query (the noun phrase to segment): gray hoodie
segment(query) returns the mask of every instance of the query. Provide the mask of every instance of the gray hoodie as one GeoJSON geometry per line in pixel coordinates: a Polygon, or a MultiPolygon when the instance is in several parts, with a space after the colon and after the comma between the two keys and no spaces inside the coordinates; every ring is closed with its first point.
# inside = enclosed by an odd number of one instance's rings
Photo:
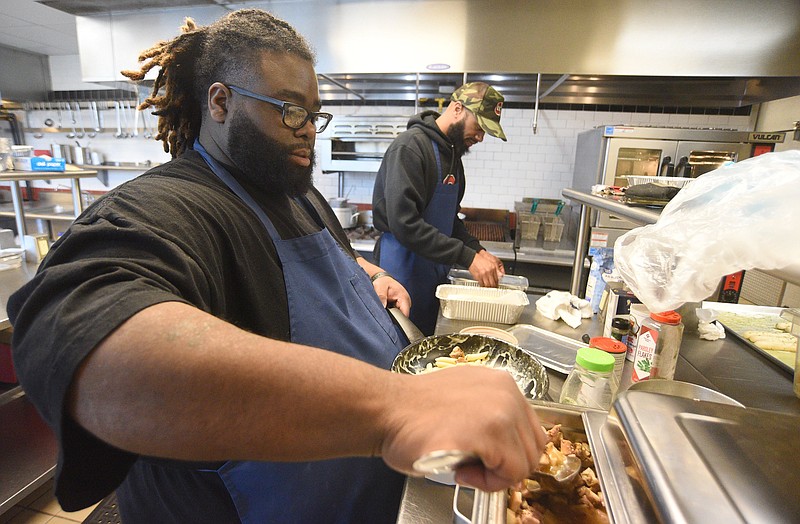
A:
{"type": "MultiPolygon", "coordinates": [[[[466,184],[462,160],[455,156],[452,145],[434,121],[440,115],[433,111],[426,111],[412,117],[408,122],[407,129],[396,138],[386,151],[375,181],[373,193],[373,224],[381,232],[390,231],[402,245],[415,253],[435,262],[447,265],[457,265],[468,268],[477,252],[483,249],[478,240],[468,233],[464,224],[457,216],[453,216],[453,232],[451,236],[444,235],[437,229],[423,220],[423,214],[435,191],[437,184],[442,183],[437,166],[431,139],[438,145],[442,167],[442,178],[451,172],[460,184],[458,200],[459,206],[464,194],[466,184]]],[[[376,259],[379,259],[379,250],[376,246],[376,259]]]]}

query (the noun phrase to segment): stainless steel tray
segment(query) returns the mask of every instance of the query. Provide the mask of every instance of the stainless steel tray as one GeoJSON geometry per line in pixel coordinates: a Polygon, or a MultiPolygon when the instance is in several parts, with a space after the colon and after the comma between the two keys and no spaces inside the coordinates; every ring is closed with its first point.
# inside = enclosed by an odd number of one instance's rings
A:
{"type": "MultiPolygon", "coordinates": [[[[461,488],[455,490],[452,506],[455,524],[505,524],[508,493],[504,491],[491,493],[475,490],[461,488]]],[[[545,401],[529,401],[534,407],[542,424],[548,427],[559,424],[564,435],[568,438],[588,441],[595,461],[595,471],[598,459],[594,446],[588,438],[588,433],[585,427],[586,416],[590,414],[601,419],[605,419],[608,413],[577,406],[567,406],[545,401]]],[[[605,488],[601,481],[607,509],[608,507],[608,498],[605,494],[605,488]]],[[[610,522],[615,522],[608,513],[610,522]]]]}
{"type": "Polygon", "coordinates": [[[578,349],[586,345],[579,341],[527,324],[517,324],[506,330],[516,337],[521,348],[535,356],[545,366],[558,372],[567,374],[573,369],[578,349]]]}
{"type": "Polygon", "coordinates": [[[796,522],[800,511],[800,499],[795,491],[800,479],[800,457],[795,450],[800,420],[798,416],[637,391],[626,391],[619,396],[606,422],[591,422],[593,415],[586,415],[587,431],[595,457],[608,462],[598,462],[599,475],[614,522],[676,522],[699,523],[714,522],[783,523],[796,522]],[[637,514],[631,510],[650,499],[655,515],[637,514]],[[606,491],[613,482],[619,489],[606,491]]]}
{"type": "MultiPolygon", "coordinates": [[[[743,317],[751,316],[754,320],[763,317],[773,317],[776,319],[781,318],[781,313],[787,308],[710,302],[702,302],[702,308],[712,310],[730,312],[743,317]]],[[[778,353],[787,353],[785,352],[773,352],[760,348],[747,339],[743,334],[748,328],[741,328],[727,324],[721,320],[727,334],[732,335],[743,342],[747,347],[759,354],[778,368],[791,376],[794,374],[794,367],[793,362],[791,365],[777,357],[778,353]]]]}

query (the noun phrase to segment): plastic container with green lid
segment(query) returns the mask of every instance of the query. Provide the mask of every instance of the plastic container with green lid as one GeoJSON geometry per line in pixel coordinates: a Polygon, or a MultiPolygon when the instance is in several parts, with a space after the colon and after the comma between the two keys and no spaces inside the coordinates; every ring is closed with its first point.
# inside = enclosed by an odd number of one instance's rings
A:
{"type": "Polygon", "coordinates": [[[613,378],[613,372],[615,364],[615,360],[613,356],[602,350],[590,347],[583,347],[578,349],[575,366],[563,385],[559,401],[564,404],[578,405],[604,410],[609,410],[614,391],[613,378]]]}

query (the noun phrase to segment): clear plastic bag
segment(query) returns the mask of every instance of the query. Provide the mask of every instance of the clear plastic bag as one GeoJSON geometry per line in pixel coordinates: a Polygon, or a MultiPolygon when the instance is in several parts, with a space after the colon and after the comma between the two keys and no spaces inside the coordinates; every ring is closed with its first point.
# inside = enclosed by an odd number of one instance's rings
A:
{"type": "Polygon", "coordinates": [[[625,282],[650,311],[664,311],[676,309],[685,303],[705,300],[715,291],[722,277],[744,269],[778,270],[794,275],[800,275],[800,151],[792,150],[778,153],[770,153],[725,166],[701,176],[682,189],[665,207],[657,223],[629,231],[615,242],[615,266],[625,282]]]}

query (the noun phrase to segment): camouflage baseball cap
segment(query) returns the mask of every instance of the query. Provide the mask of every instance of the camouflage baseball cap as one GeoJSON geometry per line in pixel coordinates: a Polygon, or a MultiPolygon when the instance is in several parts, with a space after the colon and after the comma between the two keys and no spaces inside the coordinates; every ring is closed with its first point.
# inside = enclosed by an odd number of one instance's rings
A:
{"type": "Polygon", "coordinates": [[[500,118],[504,97],[490,85],[482,82],[471,82],[460,87],[451,95],[451,100],[460,102],[468,109],[474,113],[481,128],[487,133],[502,140],[507,141],[506,137],[500,125],[500,118]]]}

